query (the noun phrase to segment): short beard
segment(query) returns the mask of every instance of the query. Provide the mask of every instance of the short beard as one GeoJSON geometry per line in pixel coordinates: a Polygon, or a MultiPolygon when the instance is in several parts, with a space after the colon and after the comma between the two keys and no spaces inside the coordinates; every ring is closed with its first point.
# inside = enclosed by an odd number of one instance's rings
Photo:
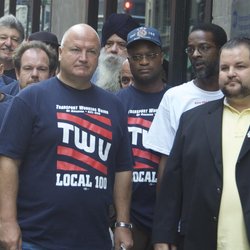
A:
{"type": "Polygon", "coordinates": [[[104,49],[102,47],[98,63],[97,72],[97,77],[96,84],[102,88],[109,91],[114,92],[118,91],[121,88],[120,85],[119,77],[122,64],[126,58],[118,55],[115,55],[111,53],[106,53],[104,49]]]}
{"type": "Polygon", "coordinates": [[[194,70],[195,75],[197,79],[205,79],[218,75],[219,71],[219,65],[217,60],[216,62],[208,64],[205,69],[200,71],[196,71],[194,70]]]}
{"type": "Polygon", "coordinates": [[[250,96],[250,89],[248,87],[244,86],[241,85],[241,88],[237,91],[231,91],[226,88],[227,87],[222,87],[221,90],[224,95],[228,98],[232,98],[239,99],[246,98],[244,97],[250,96]]]}

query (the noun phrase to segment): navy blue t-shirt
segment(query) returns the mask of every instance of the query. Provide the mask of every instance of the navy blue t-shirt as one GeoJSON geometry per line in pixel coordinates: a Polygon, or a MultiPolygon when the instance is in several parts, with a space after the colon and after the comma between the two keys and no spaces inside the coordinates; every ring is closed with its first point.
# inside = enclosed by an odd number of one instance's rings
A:
{"type": "Polygon", "coordinates": [[[127,112],[128,118],[128,128],[130,136],[135,164],[133,171],[133,189],[131,207],[131,221],[138,226],[151,233],[152,226],[154,204],[155,205],[156,194],[157,172],[160,158],[159,154],[143,147],[143,139],[151,124],[157,109],[164,94],[167,89],[163,89],[162,91],[155,93],[147,93],[139,90],[132,86],[128,86],[130,87],[123,89],[116,94],[122,102],[127,112]]]}
{"type": "Polygon", "coordinates": [[[0,91],[4,93],[9,95],[13,95],[13,96],[17,94],[20,90],[19,82],[16,80],[9,77],[5,75],[1,75],[3,76],[0,76],[0,91]]]}
{"type": "Polygon", "coordinates": [[[14,67],[13,69],[8,70],[4,70],[4,75],[15,80],[16,80],[16,75],[14,67]]]}
{"type": "Polygon", "coordinates": [[[11,101],[13,97],[14,96],[8,95],[3,93],[4,97],[0,102],[0,128],[3,121],[3,119],[8,107],[9,107],[11,101]]]}
{"type": "Polygon", "coordinates": [[[14,97],[10,107],[7,112],[0,134],[0,154],[16,159],[22,159],[19,176],[18,213],[18,218],[24,241],[33,243],[50,250],[107,250],[111,250],[111,242],[108,229],[109,225],[108,208],[112,201],[112,195],[115,172],[132,170],[132,157],[126,121],[126,114],[118,98],[94,85],[85,90],[77,90],[64,84],[55,77],[50,79],[27,87],[14,97]]]}

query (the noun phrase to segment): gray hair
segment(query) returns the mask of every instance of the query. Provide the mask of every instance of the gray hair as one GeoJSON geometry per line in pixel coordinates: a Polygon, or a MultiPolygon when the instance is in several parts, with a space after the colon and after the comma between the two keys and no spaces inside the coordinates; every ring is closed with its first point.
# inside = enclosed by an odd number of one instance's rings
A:
{"type": "Polygon", "coordinates": [[[18,32],[20,36],[19,44],[20,43],[24,40],[25,35],[24,34],[24,28],[22,24],[14,15],[10,14],[9,15],[5,15],[0,18],[0,28],[3,27],[11,28],[12,29],[16,29],[18,32]]]}

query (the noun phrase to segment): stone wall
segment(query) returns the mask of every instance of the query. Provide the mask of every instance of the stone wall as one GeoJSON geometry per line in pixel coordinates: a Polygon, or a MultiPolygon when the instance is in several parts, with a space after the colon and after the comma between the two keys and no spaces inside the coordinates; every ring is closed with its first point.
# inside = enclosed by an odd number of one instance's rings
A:
{"type": "Polygon", "coordinates": [[[230,37],[231,27],[231,11],[232,1],[234,0],[214,0],[213,3],[213,15],[212,13],[213,18],[212,22],[219,25],[224,28],[227,33],[228,37],[230,37]]]}
{"type": "Polygon", "coordinates": [[[76,0],[72,1],[58,0],[53,0],[52,3],[52,8],[51,18],[52,16],[51,25],[51,31],[56,34],[57,34],[59,41],[60,41],[65,31],[70,27],[75,24],[80,23],[86,23],[88,15],[87,11],[88,9],[88,0],[76,0]]]}

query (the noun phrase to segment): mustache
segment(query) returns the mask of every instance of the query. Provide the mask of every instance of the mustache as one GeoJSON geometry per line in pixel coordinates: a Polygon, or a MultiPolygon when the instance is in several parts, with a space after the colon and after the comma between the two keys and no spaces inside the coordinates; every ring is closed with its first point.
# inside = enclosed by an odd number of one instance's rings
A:
{"type": "Polygon", "coordinates": [[[101,64],[107,64],[108,66],[108,67],[113,64],[113,65],[117,65],[120,66],[126,58],[122,56],[110,53],[106,53],[106,52],[103,47],[101,50],[101,52],[99,58],[99,59],[98,63],[101,64]]]}
{"type": "Polygon", "coordinates": [[[191,64],[194,66],[199,65],[206,65],[206,62],[203,60],[198,60],[200,59],[196,60],[191,60],[191,64]]]}
{"type": "Polygon", "coordinates": [[[15,50],[10,47],[6,45],[3,47],[2,46],[2,50],[6,50],[10,52],[15,52],[13,51],[15,50]]]}
{"type": "Polygon", "coordinates": [[[107,62],[105,63],[121,64],[124,60],[124,58],[116,55],[110,54],[109,54],[102,56],[100,59],[100,63],[104,63],[107,62]]]}
{"type": "Polygon", "coordinates": [[[232,78],[228,80],[224,83],[227,85],[232,83],[236,83],[241,84],[241,81],[238,80],[234,78],[232,78]]]}

